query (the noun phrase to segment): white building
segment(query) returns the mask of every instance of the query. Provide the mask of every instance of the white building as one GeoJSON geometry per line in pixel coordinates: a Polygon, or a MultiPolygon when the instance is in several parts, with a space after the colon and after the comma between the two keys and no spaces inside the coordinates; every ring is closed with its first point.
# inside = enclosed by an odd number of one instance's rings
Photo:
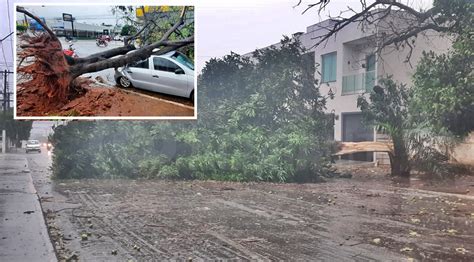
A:
{"type": "MultiPolygon", "coordinates": [[[[362,122],[362,116],[357,106],[357,97],[374,87],[382,76],[392,75],[395,81],[411,85],[411,78],[417,63],[421,57],[423,51],[432,50],[437,53],[446,52],[451,44],[450,40],[434,32],[429,32],[425,35],[421,35],[417,38],[412,51],[410,62],[405,62],[410,48],[406,47],[400,50],[394,50],[394,46],[385,48],[376,56],[377,43],[376,38],[382,33],[374,26],[361,25],[357,22],[350,24],[323,43],[315,47],[321,36],[326,35],[337,21],[329,19],[307,27],[306,32],[297,33],[292,36],[299,39],[304,47],[309,50],[308,54],[313,55],[316,66],[316,78],[320,79],[320,90],[322,95],[328,95],[331,91],[334,95],[334,99],[327,102],[327,112],[335,114],[334,137],[336,141],[358,142],[363,141],[374,141],[387,138],[376,134],[373,128],[364,126],[362,122]]],[[[382,163],[388,163],[388,156],[384,153],[358,153],[347,157],[354,160],[371,161],[377,160],[382,163]]],[[[398,20],[401,27],[408,26],[403,20],[398,20]]]]}

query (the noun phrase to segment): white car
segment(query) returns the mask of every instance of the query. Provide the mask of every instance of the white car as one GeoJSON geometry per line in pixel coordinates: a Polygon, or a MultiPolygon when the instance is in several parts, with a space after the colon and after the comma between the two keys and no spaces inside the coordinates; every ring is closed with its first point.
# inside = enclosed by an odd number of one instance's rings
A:
{"type": "Polygon", "coordinates": [[[26,153],[28,153],[32,151],[38,151],[36,152],[41,153],[41,143],[37,140],[28,140],[26,144],[26,153]]]}
{"type": "Polygon", "coordinates": [[[185,97],[194,100],[194,64],[190,59],[181,53],[176,51],[172,51],[162,55],[151,55],[148,59],[127,65],[115,71],[115,79],[118,85],[124,88],[133,87],[146,90],[178,96],[185,97]]]}

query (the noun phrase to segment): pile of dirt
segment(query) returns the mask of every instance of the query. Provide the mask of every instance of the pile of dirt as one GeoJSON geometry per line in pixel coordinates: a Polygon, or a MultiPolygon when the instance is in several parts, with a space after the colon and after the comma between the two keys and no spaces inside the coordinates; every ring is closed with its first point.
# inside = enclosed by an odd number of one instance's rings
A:
{"type": "Polygon", "coordinates": [[[194,110],[188,106],[182,106],[162,100],[136,94],[131,94],[119,89],[94,86],[90,80],[86,79],[78,79],[76,85],[75,96],[68,99],[66,103],[43,103],[41,97],[41,89],[35,86],[30,86],[25,83],[18,85],[17,98],[17,115],[20,116],[194,116],[194,110]]]}

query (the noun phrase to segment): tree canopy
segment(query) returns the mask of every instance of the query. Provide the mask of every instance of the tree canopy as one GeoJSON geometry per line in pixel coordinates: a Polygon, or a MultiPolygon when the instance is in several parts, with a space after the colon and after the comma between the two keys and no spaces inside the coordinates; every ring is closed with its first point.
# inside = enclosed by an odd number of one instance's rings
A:
{"type": "Polygon", "coordinates": [[[56,128],[52,140],[55,145],[53,168],[55,175],[62,178],[99,177],[113,177],[118,176],[133,177],[230,180],[237,181],[315,181],[331,173],[330,166],[332,119],[323,112],[326,98],[320,95],[315,74],[314,62],[297,41],[286,38],[277,46],[257,51],[247,56],[231,54],[219,59],[213,59],[208,62],[199,77],[199,117],[197,121],[162,122],[72,122],[56,128]]]}
{"type": "Polygon", "coordinates": [[[31,128],[32,130],[32,121],[28,121],[14,120],[13,117],[13,111],[9,110],[0,114],[0,130],[6,130],[7,136],[12,142],[18,146],[21,140],[25,140],[29,139],[31,128]]]}
{"type": "Polygon", "coordinates": [[[446,18],[449,13],[454,22],[452,31],[448,33],[455,38],[451,50],[444,54],[436,54],[432,52],[425,52],[420,62],[418,63],[414,77],[414,96],[412,108],[418,115],[418,121],[431,126],[441,134],[450,133],[461,138],[474,130],[474,39],[473,35],[474,29],[474,2],[454,1],[448,5],[443,1],[435,1],[435,4],[445,4],[441,6],[446,18]]]}

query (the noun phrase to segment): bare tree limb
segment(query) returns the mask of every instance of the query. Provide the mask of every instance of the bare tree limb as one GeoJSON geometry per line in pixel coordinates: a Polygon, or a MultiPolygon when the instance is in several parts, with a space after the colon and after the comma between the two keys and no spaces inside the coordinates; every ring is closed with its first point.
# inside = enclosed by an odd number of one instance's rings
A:
{"type": "Polygon", "coordinates": [[[58,39],[52,30],[38,17],[34,15],[23,7],[19,6],[17,6],[16,11],[24,14],[32,18],[42,26],[44,30],[46,30],[52,39],[56,41],[60,41],[58,39]]]}

